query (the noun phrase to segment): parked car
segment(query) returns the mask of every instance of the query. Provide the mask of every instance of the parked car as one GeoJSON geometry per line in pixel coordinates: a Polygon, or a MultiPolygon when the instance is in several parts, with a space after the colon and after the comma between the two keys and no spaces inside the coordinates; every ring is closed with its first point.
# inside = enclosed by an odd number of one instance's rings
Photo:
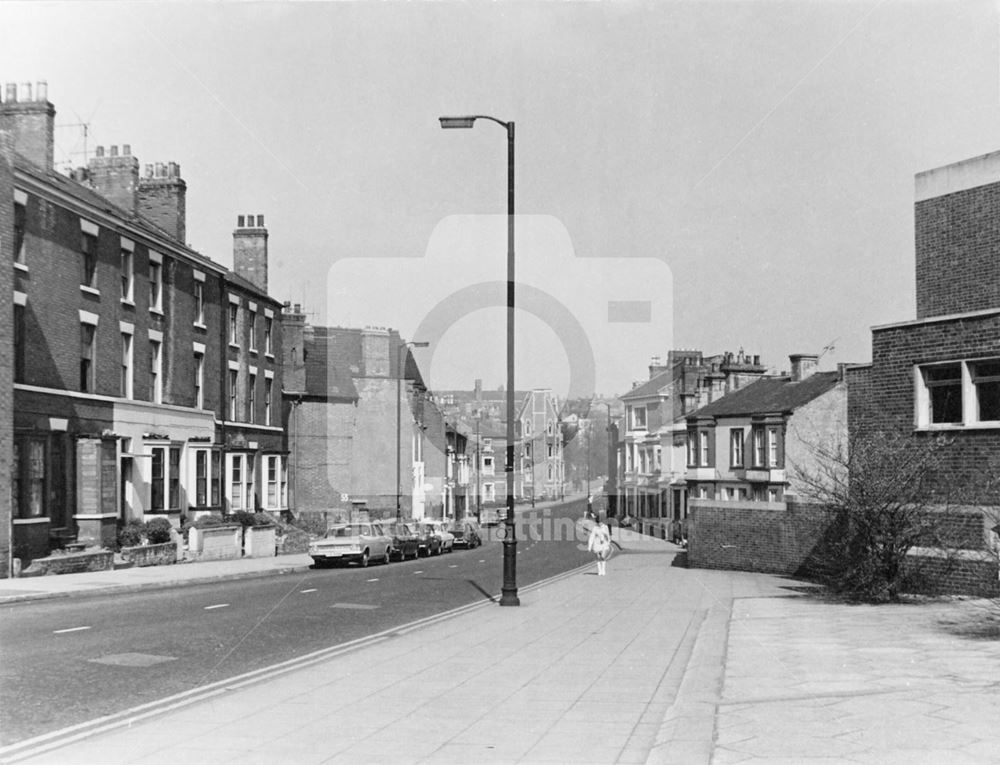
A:
{"type": "Polygon", "coordinates": [[[482,536],[481,531],[477,523],[473,521],[461,521],[453,522],[449,529],[454,537],[454,546],[459,547],[464,547],[471,549],[482,545],[482,536]]]}
{"type": "Polygon", "coordinates": [[[417,537],[419,554],[424,556],[439,555],[442,549],[442,544],[441,540],[436,534],[433,528],[426,522],[415,523],[414,528],[417,537]]]}
{"type": "Polygon", "coordinates": [[[419,554],[419,541],[414,529],[410,524],[400,522],[390,524],[387,530],[387,534],[391,537],[392,557],[399,560],[404,560],[409,557],[417,558],[419,554]]]}
{"type": "Polygon", "coordinates": [[[427,521],[426,524],[432,529],[434,534],[441,540],[441,552],[453,552],[455,537],[448,528],[448,523],[444,521],[427,521]]]}
{"type": "Polygon", "coordinates": [[[317,567],[353,561],[358,562],[362,567],[366,567],[372,559],[388,563],[393,549],[393,541],[383,530],[379,524],[356,523],[352,524],[338,524],[328,529],[324,536],[309,543],[309,554],[313,559],[317,567]]]}

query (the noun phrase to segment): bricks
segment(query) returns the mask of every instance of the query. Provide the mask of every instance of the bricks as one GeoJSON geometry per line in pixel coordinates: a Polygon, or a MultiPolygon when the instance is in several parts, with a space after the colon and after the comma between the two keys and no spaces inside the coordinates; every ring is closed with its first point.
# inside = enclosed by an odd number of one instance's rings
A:
{"type": "MultiPolygon", "coordinates": [[[[8,354],[13,346],[12,304],[13,282],[13,256],[9,246],[14,240],[13,232],[14,222],[13,174],[8,159],[12,157],[13,145],[9,138],[0,130],[0,265],[0,318],[0,345],[8,354]]],[[[11,486],[13,411],[13,383],[11,363],[1,363],[0,368],[0,577],[7,578],[11,572],[11,528],[8,520],[11,516],[11,486]]]]}

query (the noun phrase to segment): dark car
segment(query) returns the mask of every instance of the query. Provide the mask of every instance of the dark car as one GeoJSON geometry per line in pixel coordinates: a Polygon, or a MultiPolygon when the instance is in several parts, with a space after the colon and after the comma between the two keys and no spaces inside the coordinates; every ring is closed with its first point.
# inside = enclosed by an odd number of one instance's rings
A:
{"type": "Polygon", "coordinates": [[[416,523],[414,527],[418,542],[418,548],[419,554],[424,556],[439,555],[442,550],[442,541],[431,524],[425,523],[416,523]]]}
{"type": "Polygon", "coordinates": [[[452,524],[449,530],[455,537],[454,542],[454,547],[464,547],[471,549],[482,545],[482,536],[478,524],[472,521],[459,521],[452,524]]]}
{"type": "Polygon", "coordinates": [[[419,544],[417,535],[412,526],[406,523],[390,523],[385,528],[386,533],[392,540],[392,557],[400,561],[410,557],[417,558],[419,551],[419,544]]]}

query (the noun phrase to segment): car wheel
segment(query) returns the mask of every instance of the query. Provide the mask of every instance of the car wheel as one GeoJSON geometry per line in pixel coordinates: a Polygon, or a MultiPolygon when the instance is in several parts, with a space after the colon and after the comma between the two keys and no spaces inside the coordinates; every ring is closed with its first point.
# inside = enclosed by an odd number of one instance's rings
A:
{"type": "Polygon", "coordinates": [[[387,566],[390,562],[391,556],[391,548],[385,548],[385,553],[383,559],[383,564],[387,566]]]}
{"type": "Polygon", "coordinates": [[[369,551],[366,549],[362,554],[359,563],[362,568],[369,566],[369,551]]]}

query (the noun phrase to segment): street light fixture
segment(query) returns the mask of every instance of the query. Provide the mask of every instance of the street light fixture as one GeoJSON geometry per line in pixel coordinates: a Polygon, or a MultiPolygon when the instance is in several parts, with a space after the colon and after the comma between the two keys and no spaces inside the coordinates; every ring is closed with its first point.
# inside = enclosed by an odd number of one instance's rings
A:
{"type": "Polygon", "coordinates": [[[403,364],[403,353],[407,347],[424,348],[429,346],[429,342],[410,341],[399,345],[397,351],[397,386],[396,409],[396,517],[397,523],[401,521],[401,413],[402,381],[404,373],[403,364]]]}
{"type": "Polygon", "coordinates": [[[443,129],[473,128],[476,119],[484,119],[497,123],[506,129],[508,142],[508,233],[507,274],[507,341],[506,462],[505,470],[506,474],[507,509],[506,526],[503,542],[503,578],[500,606],[519,606],[516,581],[516,544],[514,514],[514,326],[515,291],[514,223],[514,148],[515,126],[514,121],[506,122],[487,115],[464,116],[439,117],[440,124],[443,129]]]}

